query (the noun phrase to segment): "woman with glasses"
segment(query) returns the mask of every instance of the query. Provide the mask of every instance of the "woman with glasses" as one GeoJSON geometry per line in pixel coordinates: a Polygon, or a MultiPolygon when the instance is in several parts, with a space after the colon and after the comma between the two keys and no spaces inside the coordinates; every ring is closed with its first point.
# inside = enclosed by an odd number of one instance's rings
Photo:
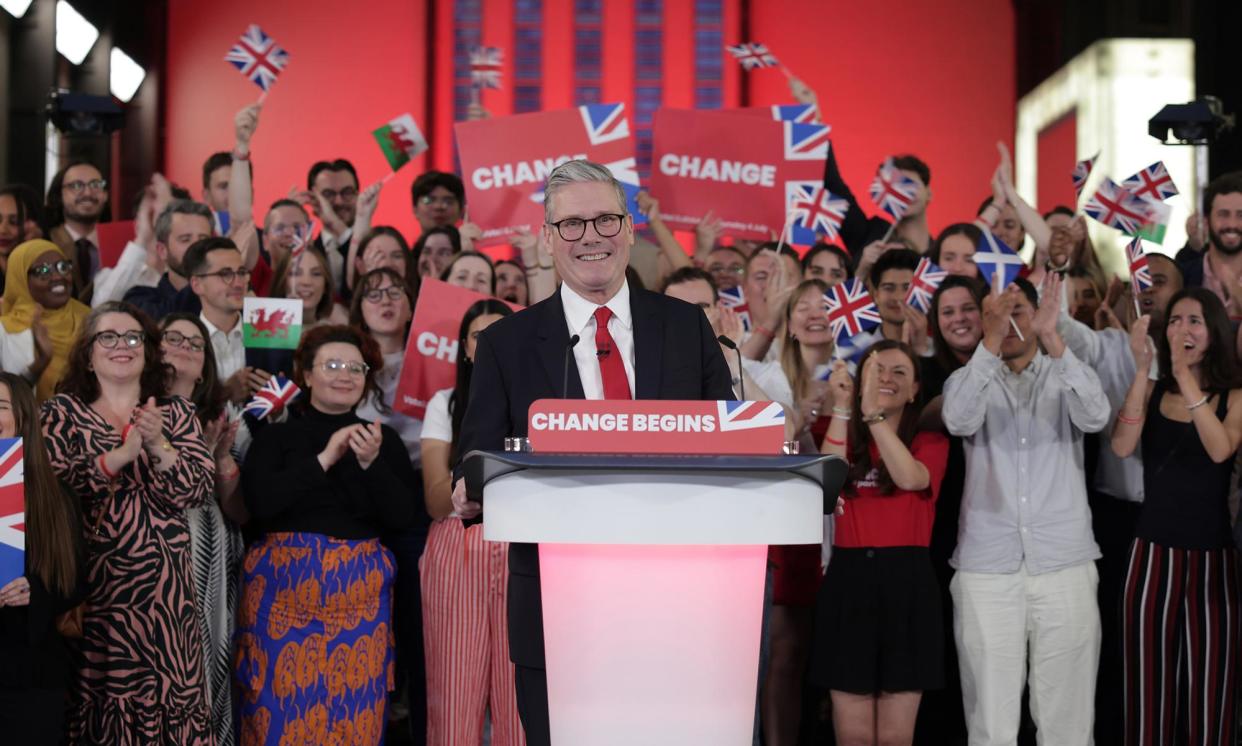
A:
{"type": "Polygon", "coordinates": [[[155,743],[208,744],[213,742],[191,571],[190,536],[184,512],[203,503],[211,497],[213,462],[191,403],[179,396],[167,396],[167,375],[160,356],[157,330],[145,315],[128,304],[109,302],[92,311],[83,324],[83,332],[69,353],[67,371],[57,394],[42,406],[43,427],[52,468],[82,497],[87,550],[86,564],[88,591],[83,622],[83,637],[76,649],[77,679],[69,698],[68,732],[70,743],[146,744],[155,743]]]}
{"type": "Polygon", "coordinates": [[[8,260],[4,295],[0,303],[0,320],[7,334],[12,335],[31,329],[34,333],[35,368],[39,373],[36,386],[36,399],[41,402],[51,397],[57,384],[65,374],[70,349],[91,309],[72,297],[73,264],[56,244],[43,240],[27,241],[14,249],[8,260]]]}
{"type": "Polygon", "coordinates": [[[391,616],[394,567],[392,555],[379,541],[380,532],[403,529],[414,523],[417,505],[409,497],[418,487],[407,453],[393,428],[359,418],[355,410],[365,395],[376,393],[375,376],[384,363],[374,340],[347,326],[320,326],[305,333],[295,354],[294,380],[304,393],[299,416],[266,427],[256,435],[243,468],[243,492],[253,528],[263,537],[251,545],[244,560],[235,673],[240,690],[240,730],[243,743],[278,744],[289,738],[310,743],[380,744],[384,733],[388,694],[394,682],[391,616]]]}
{"type": "Polygon", "coordinates": [[[457,254],[462,250],[461,237],[459,232],[453,225],[443,225],[426,229],[419,237],[412,249],[414,262],[420,279],[439,279],[457,254]]]}
{"type": "Polygon", "coordinates": [[[214,498],[185,511],[190,533],[195,597],[208,687],[210,692],[212,728],[217,746],[233,744],[233,728],[231,688],[233,627],[243,544],[239,526],[248,520],[240,493],[240,470],[230,451],[241,419],[230,423],[225,410],[224,390],[216,371],[215,356],[204,325],[197,315],[176,312],[160,320],[162,358],[168,369],[169,394],[182,397],[195,405],[196,415],[215,463],[214,498]]]}

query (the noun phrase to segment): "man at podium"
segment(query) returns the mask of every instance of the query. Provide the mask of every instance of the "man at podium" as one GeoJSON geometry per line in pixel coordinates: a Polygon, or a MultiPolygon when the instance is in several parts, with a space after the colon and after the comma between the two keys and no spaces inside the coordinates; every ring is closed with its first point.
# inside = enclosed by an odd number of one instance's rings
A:
{"type": "MultiPolygon", "coordinates": [[[[604,165],[576,159],[554,169],[546,181],[544,238],[562,282],[559,290],[548,299],[493,324],[478,337],[469,407],[462,426],[460,454],[476,450],[502,450],[504,437],[527,436],[527,413],[533,401],[546,398],[702,400],[734,399],[729,371],[704,312],[694,305],[627,285],[625,273],[635,232],[623,188],[604,165]]],[[[546,746],[550,743],[538,552],[535,544],[510,545],[508,603],[510,656],[516,667],[516,689],[520,714],[530,746],[546,746]]],[[[481,505],[466,500],[464,480],[457,478],[453,495],[454,506],[464,520],[480,516],[481,505]]]]}

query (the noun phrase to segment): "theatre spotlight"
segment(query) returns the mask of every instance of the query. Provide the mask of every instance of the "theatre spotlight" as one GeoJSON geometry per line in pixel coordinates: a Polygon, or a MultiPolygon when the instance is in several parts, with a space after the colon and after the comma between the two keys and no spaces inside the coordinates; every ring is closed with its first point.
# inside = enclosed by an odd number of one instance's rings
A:
{"type": "Polygon", "coordinates": [[[1223,105],[1219,98],[1212,96],[1203,96],[1195,101],[1184,104],[1169,104],[1164,107],[1153,117],[1149,120],[1149,134],[1167,145],[1207,145],[1222,133],[1233,128],[1236,120],[1235,115],[1223,113],[1223,105]],[[1168,139],[1171,131],[1172,139],[1168,139]]]}
{"type": "Polygon", "coordinates": [[[99,36],[99,30],[93,25],[65,0],[58,0],[56,7],[56,23],[55,44],[57,51],[75,65],[82,63],[99,36]]]}
{"type": "Polygon", "coordinates": [[[145,70],[119,48],[113,47],[110,53],[110,90],[113,96],[126,104],[130,101],[145,78],[145,70]]]}
{"type": "Polygon", "coordinates": [[[49,119],[60,132],[67,136],[92,136],[105,135],[120,129],[124,126],[124,116],[120,105],[109,96],[101,96],[73,93],[62,90],[54,90],[50,93],[46,111],[49,119]]]}
{"type": "Polygon", "coordinates": [[[33,0],[0,0],[0,8],[2,8],[16,18],[21,18],[29,8],[33,0]]]}

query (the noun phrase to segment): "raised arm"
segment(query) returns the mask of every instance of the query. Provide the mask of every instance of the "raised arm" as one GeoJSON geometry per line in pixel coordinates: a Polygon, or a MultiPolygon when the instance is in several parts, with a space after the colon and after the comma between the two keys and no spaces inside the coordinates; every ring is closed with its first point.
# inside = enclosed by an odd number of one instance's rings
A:
{"type": "Polygon", "coordinates": [[[670,268],[670,273],[684,267],[691,266],[692,262],[663,220],[659,211],[659,201],[644,190],[637,194],[637,201],[639,208],[647,218],[649,226],[663,257],[667,260],[670,268]]]}
{"type": "Polygon", "coordinates": [[[357,204],[357,210],[344,267],[346,287],[352,291],[357,279],[357,272],[356,267],[359,247],[362,240],[370,230],[373,217],[378,205],[378,201],[383,184],[382,180],[367,187],[359,196],[357,204]]]}
{"type": "MultiPolygon", "coordinates": [[[[1047,252],[1051,237],[1051,230],[1040,214],[1018,194],[1013,179],[1012,160],[1007,146],[1003,143],[997,143],[1002,160],[997,173],[1007,201],[1013,206],[1027,234],[1031,236],[1038,250],[1047,252]]],[[[1021,247],[1014,247],[1016,251],[1021,247]]]]}
{"type": "Polygon", "coordinates": [[[1210,396],[1201,391],[1197,375],[1191,368],[1185,341],[1188,331],[1184,327],[1173,331],[1169,340],[1172,371],[1186,405],[1190,409],[1192,421],[1208,455],[1215,463],[1223,463],[1233,458],[1242,440],[1242,407],[1237,406],[1240,390],[1234,390],[1222,395],[1229,396],[1227,413],[1224,422],[1219,419],[1210,403],[1210,396]]]}
{"type": "Polygon", "coordinates": [[[1150,316],[1145,316],[1135,321],[1130,330],[1130,351],[1135,363],[1135,370],[1131,385],[1121,408],[1117,415],[1110,443],[1113,453],[1120,458],[1130,457],[1138,447],[1153,386],[1147,375],[1153,356],[1152,345],[1147,335],[1150,322],[1150,316]]]}

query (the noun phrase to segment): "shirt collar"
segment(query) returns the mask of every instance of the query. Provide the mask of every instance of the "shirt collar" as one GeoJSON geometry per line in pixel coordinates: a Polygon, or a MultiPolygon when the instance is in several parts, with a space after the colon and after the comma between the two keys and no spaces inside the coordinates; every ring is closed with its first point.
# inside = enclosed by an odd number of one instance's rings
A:
{"type": "MultiPolygon", "coordinates": [[[[561,288],[562,303],[571,334],[581,334],[593,317],[598,305],[584,298],[569,287],[567,283],[562,283],[561,288]]],[[[630,306],[630,295],[627,279],[616,294],[604,304],[612,313],[625,329],[632,329],[632,312],[630,306]]]]}
{"type": "Polygon", "coordinates": [[[99,246],[97,228],[93,228],[90,233],[83,235],[75,231],[68,223],[64,223],[63,226],[70,237],[75,243],[84,237],[97,247],[99,246]]]}
{"type": "Polygon", "coordinates": [[[200,313],[200,318],[207,329],[210,337],[214,337],[218,334],[224,335],[226,338],[241,335],[242,329],[242,319],[240,313],[234,327],[226,332],[218,328],[207,318],[205,314],[200,313]]]}

